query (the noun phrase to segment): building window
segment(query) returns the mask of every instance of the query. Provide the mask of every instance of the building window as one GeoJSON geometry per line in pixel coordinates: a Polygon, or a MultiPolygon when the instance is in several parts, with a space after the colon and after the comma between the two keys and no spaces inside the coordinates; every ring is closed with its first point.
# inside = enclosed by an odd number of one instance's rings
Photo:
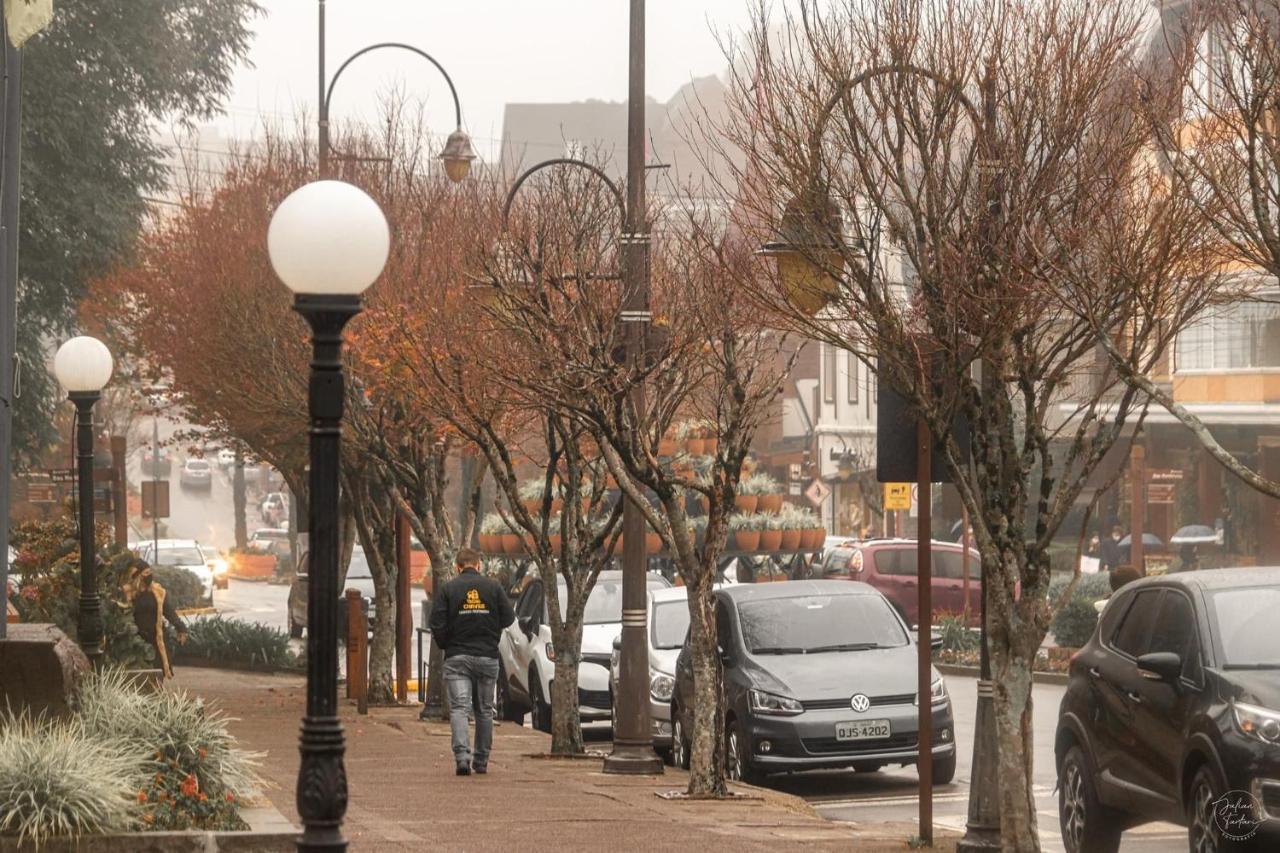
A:
{"type": "Polygon", "coordinates": [[[1175,357],[1177,371],[1267,368],[1280,367],[1280,292],[1255,300],[1240,302],[1220,308],[1183,329],[1177,337],[1175,357]]]}
{"type": "Polygon", "coordinates": [[[822,375],[821,380],[823,390],[823,400],[827,403],[835,403],[837,379],[837,355],[835,347],[829,344],[823,343],[823,350],[822,375]]]}
{"type": "Polygon", "coordinates": [[[847,402],[851,405],[857,404],[859,400],[859,375],[860,367],[858,359],[851,353],[847,353],[847,402]]]}

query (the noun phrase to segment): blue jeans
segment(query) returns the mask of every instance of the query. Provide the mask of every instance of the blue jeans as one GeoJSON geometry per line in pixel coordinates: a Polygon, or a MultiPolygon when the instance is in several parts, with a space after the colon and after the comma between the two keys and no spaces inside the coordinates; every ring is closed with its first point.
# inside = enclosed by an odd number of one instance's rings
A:
{"type": "Polygon", "coordinates": [[[472,752],[468,738],[468,723],[474,708],[476,717],[474,763],[478,768],[487,766],[492,743],[495,694],[498,666],[497,659],[471,655],[456,655],[446,658],[443,671],[449,700],[453,751],[456,763],[472,763],[472,752]]]}

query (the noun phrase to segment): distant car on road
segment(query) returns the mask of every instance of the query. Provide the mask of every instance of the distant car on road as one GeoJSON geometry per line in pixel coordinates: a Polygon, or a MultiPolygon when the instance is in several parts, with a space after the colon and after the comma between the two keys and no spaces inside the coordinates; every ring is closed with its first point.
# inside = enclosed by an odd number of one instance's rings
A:
{"type": "MultiPolygon", "coordinates": [[[[338,608],[338,619],[339,637],[345,640],[347,633],[347,616],[346,589],[357,589],[368,614],[370,629],[377,619],[374,584],[367,558],[361,545],[354,546],[344,585],[339,591],[338,608]]],[[[297,573],[291,583],[287,601],[290,637],[301,638],[307,626],[307,605],[309,594],[309,572],[310,556],[308,552],[300,558],[297,573]]]]}
{"type": "Polygon", "coordinates": [[[216,459],[218,467],[224,470],[230,469],[235,463],[236,455],[234,451],[228,448],[224,448],[218,451],[216,459]]]}
{"type": "Polygon", "coordinates": [[[172,472],[172,461],[169,449],[165,447],[144,447],[141,463],[141,473],[148,477],[159,477],[168,478],[172,472]]]}
{"type": "Polygon", "coordinates": [[[138,556],[152,565],[173,567],[188,570],[200,581],[203,600],[206,605],[212,606],[214,601],[214,575],[218,559],[212,550],[206,553],[196,541],[191,539],[161,539],[158,543],[149,540],[140,543],[137,547],[138,556]]]}
{"type": "Polygon", "coordinates": [[[193,458],[186,461],[180,473],[180,486],[185,488],[210,489],[212,485],[212,468],[207,460],[200,458],[193,458]]]}
{"type": "Polygon", "coordinates": [[[1072,660],[1055,739],[1061,832],[1067,853],[1113,853],[1121,848],[1121,831],[1144,822],[1169,821],[1187,826],[1191,851],[1280,850],[1280,649],[1274,623],[1280,608],[1280,568],[1252,567],[1193,571],[1137,580],[1117,591],[1105,607],[1093,636],[1072,660]],[[1238,841],[1256,830],[1255,849],[1238,841]]]}
{"type": "Polygon", "coordinates": [[[289,511],[286,496],[280,492],[272,492],[265,495],[259,505],[260,514],[264,522],[273,527],[279,527],[287,520],[289,511]]]}
{"type": "MultiPolygon", "coordinates": [[[[771,772],[850,768],[872,772],[888,764],[915,765],[918,759],[917,649],[906,625],[882,593],[861,582],[819,580],[725,586],[715,591],[715,621],[724,663],[726,773],[733,779],[756,780],[771,772]]],[[[932,783],[947,784],[955,776],[956,750],[951,702],[943,678],[934,670],[929,698],[932,712],[932,783]]],[[[673,705],[673,760],[680,766],[688,767],[693,700],[693,670],[687,640],[677,659],[673,705]]]]}

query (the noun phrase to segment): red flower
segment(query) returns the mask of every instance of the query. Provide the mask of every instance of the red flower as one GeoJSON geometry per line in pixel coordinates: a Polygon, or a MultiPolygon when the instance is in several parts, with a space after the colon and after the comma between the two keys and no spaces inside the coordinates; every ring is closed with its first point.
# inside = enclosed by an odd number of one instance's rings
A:
{"type": "Polygon", "coordinates": [[[230,803],[234,802],[235,798],[233,793],[228,792],[226,795],[226,801],[230,803]]]}
{"type": "Polygon", "coordinates": [[[145,803],[148,798],[147,794],[145,790],[140,789],[137,795],[137,799],[139,803],[145,803]]]}
{"type": "Polygon", "coordinates": [[[198,780],[194,774],[188,774],[181,784],[180,790],[183,795],[189,797],[194,796],[198,791],[198,780]]]}

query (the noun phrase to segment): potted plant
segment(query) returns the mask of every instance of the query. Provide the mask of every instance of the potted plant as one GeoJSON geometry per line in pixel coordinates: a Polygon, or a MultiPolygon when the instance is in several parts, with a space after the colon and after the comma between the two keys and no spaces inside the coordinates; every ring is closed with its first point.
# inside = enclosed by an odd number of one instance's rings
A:
{"type": "Polygon", "coordinates": [[[677,438],[683,441],[687,452],[692,456],[700,456],[705,453],[703,436],[700,425],[693,421],[684,421],[677,430],[677,438]]]}
{"type": "Polygon", "coordinates": [[[500,515],[496,513],[489,513],[482,520],[478,534],[481,550],[487,553],[501,553],[503,549],[501,535],[505,529],[505,525],[500,515]]]}
{"type": "Polygon", "coordinates": [[[537,479],[529,479],[520,483],[518,487],[518,495],[521,503],[530,515],[536,515],[541,511],[544,488],[544,481],[537,479]]]}
{"type": "Polygon", "coordinates": [[[663,435],[659,442],[658,449],[658,455],[661,457],[673,457],[679,452],[680,446],[680,441],[677,437],[674,430],[672,430],[663,435]]]}
{"type": "Polygon", "coordinates": [[[757,497],[756,512],[776,512],[781,508],[783,501],[780,485],[777,480],[766,472],[759,471],[741,480],[739,491],[742,494],[753,495],[757,497]]]}
{"type": "Polygon", "coordinates": [[[507,523],[503,520],[502,530],[500,537],[503,554],[512,555],[517,555],[521,553],[523,549],[523,544],[522,537],[519,532],[514,529],[507,523]]]}
{"type": "Polygon", "coordinates": [[[816,513],[812,510],[807,508],[796,508],[802,531],[800,547],[805,550],[816,550],[821,548],[826,536],[826,530],[816,513]]]}
{"type": "Polygon", "coordinates": [[[779,522],[782,526],[781,546],[782,551],[796,551],[800,549],[801,543],[802,530],[805,523],[800,516],[798,508],[789,503],[783,505],[778,514],[779,522]]]}
{"type": "Polygon", "coordinates": [[[768,552],[775,552],[781,550],[783,530],[783,522],[777,513],[763,513],[759,515],[761,519],[761,533],[760,550],[768,552]]]}
{"type": "Polygon", "coordinates": [[[758,550],[760,546],[761,532],[758,518],[755,514],[737,513],[730,516],[728,520],[728,527],[734,538],[734,546],[738,551],[749,552],[758,550]]]}
{"type": "Polygon", "coordinates": [[[234,548],[230,550],[231,562],[229,573],[231,577],[243,580],[261,580],[268,579],[274,576],[277,562],[277,557],[254,545],[248,545],[243,548],[234,548]]]}

